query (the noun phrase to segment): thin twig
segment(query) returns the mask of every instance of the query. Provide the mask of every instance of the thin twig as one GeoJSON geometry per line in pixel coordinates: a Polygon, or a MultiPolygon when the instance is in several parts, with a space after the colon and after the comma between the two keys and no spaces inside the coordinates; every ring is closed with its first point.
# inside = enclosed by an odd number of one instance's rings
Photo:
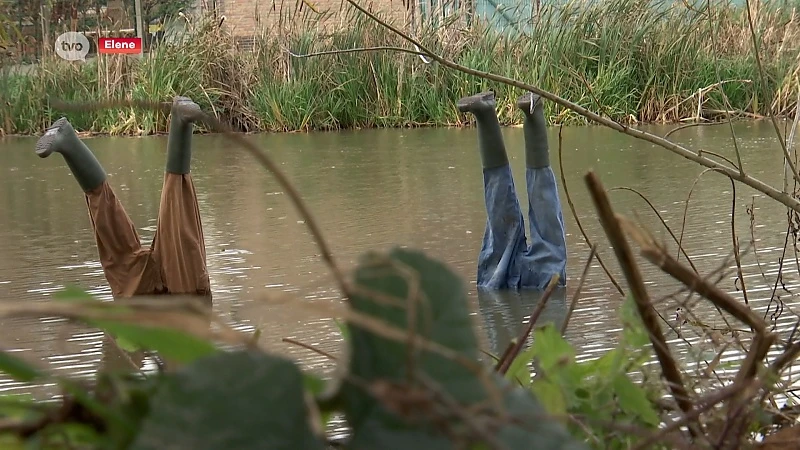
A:
{"type": "Polygon", "coordinates": [[[570,305],[560,331],[562,336],[564,335],[568,326],[572,314],[578,302],[584,283],[587,279],[589,270],[591,267],[591,263],[596,255],[596,250],[597,246],[593,245],[591,248],[579,282],[576,290],[571,300],[570,305]]]}
{"type": "Polygon", "coordinates": [[[505,375],[514,359],[518,356],[545,307],[550,297],[554,291],[558,283],[559,278],[559,274],[554,274],[542,295],[535,309],[532,313],[526,327],[522,332],[514,346],[505,356],[505,359],[499,363],[497,372],[501,374],[505,375]]]}
{"type": "Polygon", "coordinates": [[[779,374],[785,369],[785,367],[791,364],[800,356],[800,342],[794,342],[777,358],[773,362],[770,366],[770,368],[774,373],[779,374]]]}
{"type": "MultiPolygon", "coordinates": [[[[559,167],[561,180],[569,208],[585,241],[590,248],[595,247],[585,230],[579,217],[569,192],[568,185],[566,181],[563,163],[563,134],[563,125],[559,126],[558,143],[559,167]]],[[[621,296],[625,297],[625,292],[607,267],[598,253],[596,258],[601,267],[606,274],[608,278],[617,290],[621,296]]]]}
{"type": "Polygon", "coordinates": [[[800,202],[788,194],[737,170],[723,165],[703,156],[699,153],[656,135],[618,123],[591,111],[586,108],[547,91],[507,77],[488,72],[473,69],[456,63],[434,53],[417,40],[409,36],[368,11],[354,0],[345,0],[351,5],[376,22],[419,48],[431,58],[446,67],[471,75],[535,93],[568,109],[590,120],[632,137],[652,143],[705,167],[717,169],[723,174],[743,183],[794,210],[800,212],[800,202]]]}
{"type": "Polygon", "coordinates": [[[665,140],[671,135],[676,132],[689,128],[697,127],[722,125],[726,122],[694,122],[696,123],[691,123],[678,126],[672,129],[663,136],[662,136],[665,140]]]}
{"type": "Polygon", "coordinates": [[[338,359],[331,354],[315,347],[311,345],[295,340],[291,338],[284,337],[281,341],[288,343],[301,347],[328,358],[335,361],[338,359]]]}
{"type": "MultiPolygon", "coordinates": [[[[636,446],[629,450],[643,450],[648,448],[656,442],[663,440],[664,436],[696,420],[705,412],[711,409],[740,391],[741,386],[736,384],[732,384],[718,390],[714,393],[706,396],[697,402],[696,408],[690,412],[685,414],[678,420],[671,423],[637,444],[636,446]]],[[[751,383],[756,383],[756,381],[751,381],[751,383]]]]}
{"type": "Polygon", "coordinates": [[[764,333],[767,326],[766,322],[755,314],[747,307],[741,304],[728,294],[701,277],[696,273],[673,258],[644,231],[640,229],[627,220],[622,219],[619,223],[640,247],[642,256],[671,276],[687,286],[759,333],[764,333]]]}
{"type": "Polygon", "coordinates": [[[736,186],[732,179],[730,181],[732,189],[731,200],[730,222],[731,228],[731,235],[733,251],[737,269],[737,277],[740,281],[743,298],[745,305],[749,304],[747,289],[742,267],[740,253],[739,240],[736,231],[735,223],[736,203],[736,186]]]}
{"type": "Polygon", "coordinates": [[[298,58],[307,58],[321,56],[342,54],[366,52],[379,51],[391,51],[411,54],[414,55],[425,56],[425,53],[400,47],[390,46],[378,46],[376,47],[368,47],[347,49],[326,51],[304,54],[297,54],[288,49],[284,48],[285,52],[293,57],[298,58]]]}
{"type": "Polygon", "coordinates": [[[624,190],[632,192],[636,194],[645,201],[658,218],[678,246],[679,252],[683,254],[696,273],[697,270],[687,253],[674,233],[659,212],[655,207],[650,200],[645,197],[642,193],[635,189],[623,186],[619,187],[610,188],[609,192],[617,190],[624,190]]]}
{"type": "Polygon", "coordinates": [[[509,356],[515,347],[516,345],[516,339],[512,339],[508,344],[503,352],[499,358],[495,357],[496,363],[494,369],[495,371],[499,371],[504,362],[509,359],[509,356]]]}

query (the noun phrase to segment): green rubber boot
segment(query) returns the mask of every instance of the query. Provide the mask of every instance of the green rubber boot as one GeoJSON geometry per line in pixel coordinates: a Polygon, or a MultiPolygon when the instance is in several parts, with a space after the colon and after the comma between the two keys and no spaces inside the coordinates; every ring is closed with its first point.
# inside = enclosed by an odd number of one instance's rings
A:
{"type": "Polygon", "coordinates": [[[100,186],[107,178],[106,172],[88,147],[80,139],[67,119],[63,117],[54,122],[37,142],[35,148],[36,154],[44,159],[54,152],[61,153],[84,192],[88,192],[100,186]]]}
{"type": "Polygon", "coordinates": [[[190,99],[186,97],[176,96],[173,100],[168,140],[168,148],[166,168],[166,172],[177,174],[186,174],[190,173],[191,160],[191,141],[194,122],[200,118],[202,112],[199,106],[190,99]]]}
{"type": "Polygon", "coordinates": [[[524,130],[526,165],[529,168],[542,168],[550,165],[548,144],[546,130],[546,124],[544,116],[542,99],[538,95],[531,93],[526,93],[519,97],[517,101],[517,107],[524,113],[524,130]]]}
{"type": "Polygon", "coordinates": [[[475,116],[477,124],[479,141],[479,147],[483,168],[487,169],[502,166],[508,164],[508,160],[499,122],[495,109],[496,105],[495,94],[491,90],[462,98],[457,102],[457,109],[463,113],[471,113],[475,116]]]}

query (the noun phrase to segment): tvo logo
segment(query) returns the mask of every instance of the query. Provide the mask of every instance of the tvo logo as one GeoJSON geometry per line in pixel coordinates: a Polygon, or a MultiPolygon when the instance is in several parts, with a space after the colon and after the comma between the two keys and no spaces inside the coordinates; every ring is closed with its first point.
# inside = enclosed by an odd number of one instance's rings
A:
{"type": "Polygon", "coordinates": [[[54,49],[57,55],[63,59],[70,61],[84,61],[90,50],[90,43],[88,39],[84,34],[76,32],[67,32],[58,36],[55,42],[55,47],[54,49]]]}

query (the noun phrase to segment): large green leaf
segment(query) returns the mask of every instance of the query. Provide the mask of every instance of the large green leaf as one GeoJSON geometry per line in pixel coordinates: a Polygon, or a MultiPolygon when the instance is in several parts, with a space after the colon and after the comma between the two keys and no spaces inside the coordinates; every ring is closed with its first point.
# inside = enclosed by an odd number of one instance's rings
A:
{"type": "MultiPolygon", "coordinates": [[[[586,447],[572,439],[558,422],[547,419],[547,412],[527,390],[516,388],[501,376],[482,367],[478,372],[463,363],[418,346],[411,355],[405,342],[390,338],[357,320],[348,321],[351,351],[349,379],[342,386],[342,397],[347,420],[354,429],[350,449],[453,449],[453,434],[477,443],[487,435],[512,449],[582,449],[586,447]],[[491,405],[490,394],[501,401],[501,408],[514,419],[500,419],[498,428],[486,433],[466,434],[475,428],[458,415],[477,405],[491,405]],[[424,388],[409,388],[408,371],[414,371],[416,379],[428,379],[442,395],[459,406],[442,408],[442,402],[425,401],[424,388]],[[399,386],[394,396],[375,387],[399,386]],[[442,411],[456,414],[444,418],[442,411]],[[417,402],[415,393],[424,393],[417,402]]],[[[414,250],[395,249],[389,255],[367,254],[356,271],[356,292],[351,299],[351,305],[357,314],[385,322],[405,334],[409,327],[407,316],[408,305],[414,304],[417,313],[414,321],[416,334],[477,364],[479,352],[464,286],[461,280],[444,265],[414,250]]]]}
{"type": "Polygon", "coordinates": [[[624,412],[633,416],[638,416],[644,422],[653,427],[657,427],[661,421],[658,415],[643,389],[632,382],[626,374],[621,374],[614,378],[614,388],[620,406],[624,412]]]}
{"type": "Polygon", "coordinates": [[[199,450],[206,449],[247,450],[256,449],[285,450],[325,449],[322,440],[312,433],[311,420],[305,400],[304,379],[299,369],[289,360],[257,352],[241,351],[219,354],[198,360],[173,374],[167,375],[151,402],[150,411],[131,449],[136,450],[177,448],[199,450]]]}
{"type": "Polygon", "coordinates": [[[91,320],[88,323],[112,334],[123,349],[129,351],[134,351],[140,348],[155,351],[165,358],[182,363],[189,363],[201,358],[218,352],[217,347],[211,342],[175,329],[160,327],[143,326],[134,324],[105,320],[101,321],[91,320]]]}
{"type": "Polygon", "coordinates": [[[533,359],[535,355],[535,347],[532,346],[518,354],[516,358],[512,361],[506,374],[506,378],[510,380],[516,380],[523,387],[530,387],[532,380],[530,369],[528,365],[533,359]]]}
{"type": "MultiPolygon", "coordinates": [[[[219,351],[213,343],[173,328],[140,325],[125,321],[109,319],[99,320],[87,317],[83,319],[90,325],[106,331],[115,338],[118,346],[125,351],[133,352],[143,349],[155,351],[165,358],[181,363],[189,363],[199,358],[210,355],[219,351]]],[[[125,305],[115,305],[102,302],[82,289],[74,286],[68,286],[52,296],[57,300],[71,302],[84,305],[97,305],[98,310],[108,313],[113,311],[121,314],[133,312],[125,305]]]]}
{"type": "Polygon", "coordinates": [[[543,371],[549,372],[555,369],[559,366],[570,364],[574,361],[574,350],[570,344],[561,336],[561,334],[551,322],[535,331],[533,348],[535,349],[534,355],[539,361],[539,365],[543,371]]]}

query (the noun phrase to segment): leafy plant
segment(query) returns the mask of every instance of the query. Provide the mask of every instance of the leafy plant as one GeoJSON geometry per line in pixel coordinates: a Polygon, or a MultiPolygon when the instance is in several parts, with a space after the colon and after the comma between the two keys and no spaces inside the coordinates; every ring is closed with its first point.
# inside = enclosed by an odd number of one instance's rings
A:
{"type": "MultiPolygon", "coordinates": [[[[350,128],[461,125],[466,119],[452,106],[459,97],[488,88],[497,90],[499,120],[504,124],[518,123],[520,117],[512,105],[521,91],[452,71],[438,64],[423,65],[416,56],[384,52],[340,52],[349,49],[391,46],[407,48],[407,43],[347,7],[334,19],[349,26],[326,28],[320,15],[296,12],[294,2],[277,21],[267,21],[251,52],[240,51],[236,39],[211,16],[193,20],[193,32],[177,45],[160,45],[141,59],[101,56],[96,64],[79,65],[45,59],[29,74],[0,74],[0,98],[14,98],[15,102],[0,102],[0,126],[5,134],[40,134],[57,116],[46,107],[49,96],[65,100],[104,101],[124,97],[168,101],[175,95],[189,95],[226,122],[244,131],[302,131],[350,128]],[[287,49],[296,54],[319,54],[310,58],[287,57],[287,49]]],[[[747,17],[742,7],[713,1],[709,8],[688,9],[682,2],[621,0],[594,2],[572,1],[543,4],[537,25],[525,35],[506,35],[478,21],[468,30],[452,23],[423,29],[419,38],[434,52],[473,69],[527,81],[622,123],[720,119],[722,110],[733,109],[739,116],[766,115],[771,104],[777,115],[793,117],[796,100],[800,25],[791,6],[782,7],[766,2],[760,7],[757,28],[767,30],[762,48],[762,65],[770,76],[762,80],[753,61],[747,17]]],[[[80,130],[112,134],[153,134],[166,130],[166,116],[125,110],[90,112],[74,126],[80,130]]],[[[551,123],[586,123],[586,118],[548,103],[545,113],[551,123]]],[[[148,17],[175,14],[184,2],[145,1],[148,17]]]]}
{"type": "Polygon", "coordinates": [[[581,427],[570,422],[569,427],[573,434],[602,444],[597,448],[612,449],[627,449],[633,438],[626,433],[609,432],[609,423],[629,425],[639,430],[656,429],[661,423],[661,419],[654,407],[653,399],[658,392],[656,388],[645,383],[634,383],[630,372],[644,371],[644,365],[650,358],[648,335],[635,310],[633,302],[629,297],[621,307],[620,316],[623,327],[622,336],[617,346],[597,359],[581,362],[575,362],[575,350],[561,335],[552,322],[535,331],[532,345],[514,360],[506,375],[532,390],[550,414],[559,417],[572,416],[581,422],[581,427]],[[536,376],[531,379],[529,365],[533,362],[536,368],[536,376]]]}
{"type": "MultiPolygon", "coordinates": [[[[420,449],[491,448],[584,449],[558,422],[546,419],[546,410],[529,391],[515,387],[477,361],[478,349],[462,281],[444,265],[416,251],[397,249],[387,255],[367,254],[355,272],[355,288],[345,322],[351,356],[336,379],[325,381],[302,371],[290,360],[263,352],[254,346],[222,352],[202,333],[189,333],[199,320],[184,309],[182,315],[159,308],[157,316],[132,304],[119,305],[96,301],[83,292],[69,290],[47,306],[20,304],[4,309],[5,314],[60,314],[95,326],[143,349],[157,352],[183,366],[148,376],[101,371],[92,386],[53,376],[7,353],[0,353],[0,369],[20,382],[58,382],[66,397],[58,403],[41,404],[28,401],[0,402],[0,413],[6,425],[0,435],[4,448],[57,448],[80,445],[92,448],[135,449],[187,448],[200,449],[326,449],[323,427],[334,413],[342,412],[353,431],[347,449],[405,449],[412,445],[420,449]],[[158,319],[171,315],[175,326],[171,328],[158,319]]],[[[250,336],[239,336],[239,343],[253,342],[250,336]]]]}

